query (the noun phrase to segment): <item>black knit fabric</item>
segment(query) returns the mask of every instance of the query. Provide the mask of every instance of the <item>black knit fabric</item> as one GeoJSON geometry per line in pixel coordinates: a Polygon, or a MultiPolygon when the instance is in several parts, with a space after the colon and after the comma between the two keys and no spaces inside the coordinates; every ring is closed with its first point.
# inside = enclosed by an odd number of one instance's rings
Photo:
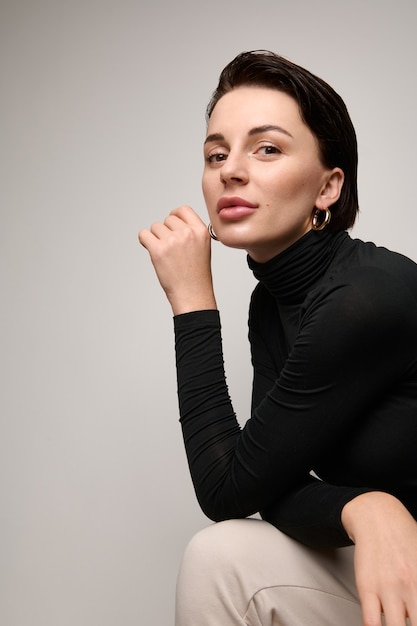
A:
{"type": "Polygon", "coordinates": [[[371,490],[383,490],[398,496],[417,519],[417,278],[417,265],[406,257],[352,238],[346,233],[331,234],[311,231],[285,251],[264,265],[247,260],[259,282],[252,295],[249,318],[249,334],[254,372],[252,411],[242,430],[235,417],[224,375],[219,312],[200,311],[174,317],[181,424],[191,473],[199,503],[207,516],[214,520],[245,517],[259,511],[262,517],[298,540],[315,547],[338,547],[350,543],[340,521],[342,507],[356,495],[371,490]]]}

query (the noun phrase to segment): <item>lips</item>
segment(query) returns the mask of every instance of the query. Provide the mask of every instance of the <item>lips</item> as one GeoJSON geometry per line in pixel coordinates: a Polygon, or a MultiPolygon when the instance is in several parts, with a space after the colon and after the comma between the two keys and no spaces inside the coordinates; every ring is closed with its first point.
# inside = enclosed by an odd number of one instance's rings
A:
{"type": "Polygon", "coordinates": [[[258,207],[258,205],[253,204],[242,198],[238,197],[222,197],[217,204],[217,209],[220,219],[224,221],[230,221],[239,220],[253,214],[258,207]]]}
{"type": "Polygon", "coordinates": [[[239,207],[251,209],[256,209],[257,205],[251,203],[242,198],[238,197],[222,197],[217,204],[217,210],[220,214],[223,210],[228,209],[238,208],[239,207]]]}

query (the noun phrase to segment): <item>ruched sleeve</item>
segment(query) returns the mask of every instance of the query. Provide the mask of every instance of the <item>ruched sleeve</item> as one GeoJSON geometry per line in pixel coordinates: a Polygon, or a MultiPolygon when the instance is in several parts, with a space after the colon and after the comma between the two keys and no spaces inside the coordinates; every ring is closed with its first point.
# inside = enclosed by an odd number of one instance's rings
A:
{"type": "MultiPolygon", "coordinates": [[[[340,516],[344,504],[359,493],[401,483],[416,467],[402,461],[395,478],[386,466],[387,442],[395,438],[396,452],[389,448],[390,459],[389,468],[408,451],[413,455],[414,444],[406,439],[415,428],[416,363],[417,347],[416,304],[406,288],[375,267],[360,271],[347,271],[311,292],[302,308],[298,334],[286,358],[269,355],[280,351],[268,347],[268,331],[263,339],[253,331],[254,398],[252,412],[242,429],[238,424],[228,392],[223,363],[220,319],[218,311],[201,311],[174,317],[180,417],[189,466],[198,501],[205,514],[214,521],[247,516],[260,511],[265,519],[304,543],[322,547],[345,545],[350,542],[341,525],[340,516]],[[401,416],[407,423],[402,431],[389,412],[397,404],[403,406],[408,392],[414,398],[401,416]],[[366,449],[370,445],[382,448],[373,451],[373,468],[367,466],[366,449]],[[342,468],[337,459],[348,459],[342,468]],[[310,476],[313,469],[322,480],[310,476]]],[[[258,313],[252,310],[252,317],[260,325],[258,313]]]]}

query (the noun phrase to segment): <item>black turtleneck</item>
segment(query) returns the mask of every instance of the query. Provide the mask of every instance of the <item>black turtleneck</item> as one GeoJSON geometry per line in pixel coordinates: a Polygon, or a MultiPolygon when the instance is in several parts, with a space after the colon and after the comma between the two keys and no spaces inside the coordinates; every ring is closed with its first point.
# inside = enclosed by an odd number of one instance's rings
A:
{"type": "Polygon", "coordinates": [[[417,437],[417,266],[406,257],[349,237],[348,233],[331,234],[311,231],[285,251],[264,265],[247,260],[259,283],[252,294],[249,318],[249,335],[254,373],[251,416],[242,430],[235,417],[225,381],[218,311],[199,311],[175,317],[178,388],[181,421],[188,460],[197,497],[205,514],[215,521],[249,516],[259,511],[264,519],[305,544],[320,547],[336,547],[350,543],[340,521],[342,507],[355,496],[368,490],[383,490],[398,496],[417,519],[417,462],[415,452],[417,437]]]}

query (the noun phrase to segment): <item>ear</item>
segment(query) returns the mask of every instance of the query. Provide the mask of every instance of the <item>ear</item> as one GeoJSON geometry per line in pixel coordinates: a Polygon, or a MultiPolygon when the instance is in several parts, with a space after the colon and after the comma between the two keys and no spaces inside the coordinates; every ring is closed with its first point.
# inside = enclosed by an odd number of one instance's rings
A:
{"type": "Polygon", "coordinates": [[[325,209],[334,204],[339,199],[344,181],[344,173],[342,169],[338,167],[336,167],[326,173],[325,180],[315,203],[316,208],[321,209],[325,209]]]}

